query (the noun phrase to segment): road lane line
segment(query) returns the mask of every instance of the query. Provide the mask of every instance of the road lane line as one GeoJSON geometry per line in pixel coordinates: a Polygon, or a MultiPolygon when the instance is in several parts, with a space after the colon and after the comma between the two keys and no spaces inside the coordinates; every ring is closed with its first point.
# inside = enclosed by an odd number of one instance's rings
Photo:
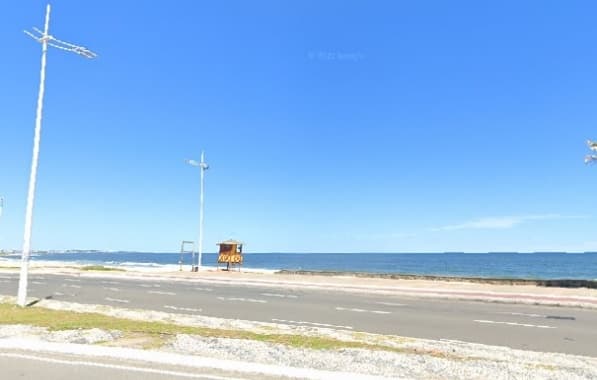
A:
{"type": "Polygon", "coordinates": [[[553,326],[541,325],[537,325],[520,323],[512,322],[499,321],[483,320],[474,320],[474,322],[488,324],[497,324],[513,326],[528,327],[540,328],[547,329],[554,329],[557,328],[553,326]]]}
{"type": "Polygon", "coordinates": [[[234,301],[256,303],[267,303],[267,301],[265,300],[255,299],[249,298],[231,297],[225,298],[227,297],[217,297],[218,300],[227,301],[234,301]]]}
{"type": "Polygon", "coordinates": [[[120,283],[121,282],[111,281],[101,281],[101,283],[111,285],[119,285],[120,283]]]}
{"type": "Polygon", "coordinates": [[[169,295],[173,296],[177,294],[173,292],[159,291],[148,291],[149,294],[164,295],[169,295]]]}
{"type": "Polygon", "coordinates": [[[270,297],[287,298],[298,298],[298,296],[294,295],[287,294],[269,293],[261,293],[262,296],[270,297]]]}
{"type": "Polygon", "coordinates": [[[140,284],[141,287],[146,288],[152,288],[152,285],[146,284],[140,284]]]}
{"type": "Polygon", "coordinates": [[[536,318],[547,318],[547,315],[527,313],[513,312],[498,312],[498,314],[506,314],[516,316],[522,316],[536,318]]]}
{"type": "Polygon", "coordinates": [[[137,367],[126,365],[108,364],[88,361],[72,360],[73,359],[66,360],[44,357],[32,355],[12,353],[0,352],[0,356],[5,357],[38,361],[56,364],[60,364],[74,366],[79,366],[94,367],[133,372],[150,373],[154,374],[178,377],[191,378],[210,380],[248,380],[244,378],[223,377],[215,375],[194,374],[191,372],[182,372],[149,368],[141,367],[137,367]]]}
{"type": "Polygon", "coordinates": [[[364,313],[384,314],[391,314],[391,312],[387,311],[373,310],[369,310],[357,308],[352,308],[336,307],[335,309],[339,311],[348,311],[364,313]]]}
{"type": "Polygon", "coordinates": [[[407,306],[407,304],[400,303],[386,302],[376,302],[376,304],[388,306],[407,306]]]}
{"type": "Polygon", "coordinates": [[[46,282],[36,281],[32,281],[32,284],[39,285],[44,285],[48,284],[46,282]]]}
{"type": "Polygon", "coordinates": [[[196,287],[195,289],[194,287],[195,290],[199,291],[203,291],[210,292],[214,290],[211,288],[196,287]]]}
{"type": "Polygon", "coordinates": [[[59,292],[54,292],[54,295],[59,296],[63,296],[66,294],[59,292]]]}
{"type": "Polygon", "coordinates": [[[129,303],[131,301],[123,299],[119,299],[107,297],[104,299],[111,302],[125,303],[129,303]]]}
{"type": "Polygon", "coordinates": [[[66,284],[61,285],[64,287],[77,288],[81,288],[81,286],[80,285],[66,284]]]}
{"type": "Polygon", "coordinates": [[[103,289],[115,292],[120,292],[120,289],[112,287],[103,287],[103,289]]]}
{"type": "Polygon", "coordinates": [[[282,319],[272,318],[272,321],[276,322],[280,322],[298,324],[307,325],[311,325],[319,327],[328,327],[339,328],[348,329],[352,330],[354,328],[350,326],[335,325],[331,324],[320,323],[314,322],[300,321],[286,320],[282,319]]]}
{"type": "Polygon", "coordinates": [[[64,281],[71,282],[80,282],[80,280],[78,279],[73,279],[65,278],[64,281]]]}
{"type": "Polygon", "coordinates": [[[10,283],[13,281],[9,280],[0,280],[1,283],[10,283]]]}
{"type": "Polygon", "coordinates": [[[202,309],[190,308],[184,307],[180,307],[168,305],[164,305],[164,308],[169,309],[180,311],[200,312],[202,312],[202,309]]]}

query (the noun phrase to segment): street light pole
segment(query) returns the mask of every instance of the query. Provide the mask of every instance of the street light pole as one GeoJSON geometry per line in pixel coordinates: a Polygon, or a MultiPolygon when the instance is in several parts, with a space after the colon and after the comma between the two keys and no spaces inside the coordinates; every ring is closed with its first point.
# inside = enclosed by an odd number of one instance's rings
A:
{"type": "Polygon", "coordinates": [[[48,45],[63,50],[73,52],[88,58],[95,58],[96,54],[81,46],[74,45],[57,39],[49,35],[50,5],[48,4],[46,8],[45,22],[43,32],[33,27],[35,34],[25,30],[26,34],[33,38],[42,45],[42,50],[39,91],[38,95],[35,126],[32,161],[30,175],[25,219],[24,236],[17,300],[17,304],[23,308],[26,304],[28,277],[28,270],[31,246],[32,220],[35,195],[36,180],[38,165],[43,103],[45,88],[46,58],[48,45]]]}
{"type": "Polygon", "coordinates": [[[199,162],[192,160],[187,160],[187,163],[193,166],[200,168],[200,206],[199,225],[198,248],[198,262],[197,271],[201,266],[202,262],[203,242],[203,231],[204,211],[203,213],[204,205],[204,171],[208,169],[209,165],[205,161],[204,157],[204,153],[202,150],[201,157],[201,161],[199,162]]]}

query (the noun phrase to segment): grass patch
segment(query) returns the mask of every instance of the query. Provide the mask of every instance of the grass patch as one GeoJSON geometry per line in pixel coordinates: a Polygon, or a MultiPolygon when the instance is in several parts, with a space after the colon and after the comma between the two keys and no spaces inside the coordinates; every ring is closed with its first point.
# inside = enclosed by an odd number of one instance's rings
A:
{"type": "Polygon", "coordinates": [[[117,271],[124,272],[125,270],[123,269],[110,267],[106,267],[102,265],[89,265],[87,266],[81,267],[80,269],[84,271],[117,271]]]}
{"type": "MultiPolygon", "coordinates": [[[[187,334],[211,337],[254,340],[263,342],[283,344],[292,347],[315,349],[367,348],[366,349],[404,352],[405,351],[385,346],[356,342],[346,342],[330,338],[283,334],[266,334],[247,331],[219,329],[185,326],[170,323],[141,321],[112,317],[96,313],[80,313],[69,311],[63,311],[34,307],[22,308],[11,304],[1,303],[0,308],[0,324],[21,324],[45,327],[52,331],[97,328],[108,330],[118,330],[124,333],[124,337],[146,337],[152,348],[158,347],[176,334],[187,334]]],[[[144,348],[149,348],[143,344],[144,348]]]]}

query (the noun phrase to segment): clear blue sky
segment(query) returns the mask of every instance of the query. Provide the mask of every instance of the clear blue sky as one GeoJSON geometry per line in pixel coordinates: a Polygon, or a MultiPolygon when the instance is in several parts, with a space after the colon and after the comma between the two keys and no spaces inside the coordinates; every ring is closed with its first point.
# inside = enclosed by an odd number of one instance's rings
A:
{"type": "MultiPolygon", "coordinates": [[[[45,108],[33,236],[33,249],[91,248],[121,250],[176,251],[182,239],[197,239],[199,171],[184,164],[184,158],[197,158],[203,148],[211,168],[206,174],[205,249],[213,252],[217,241],[231,237],[245,241],[249,252],[373,252],[597,250],[597,221],[594,216],[597,168],[583,165],[586,138],[597,138],[597,4],[592,1],[411,1],[159,1],[139,1],[54,1],[50,32],[59,38],[88,46],[100,55],[94,62],[57,50],[49,51],[45,108]]],[[[40,46],[23,34],[22,29],[43,25],[45,1],[4,1],[0,24],[3,45],[0,64],[0,191],[7,203],[0,224],[0,248],[21,248],[39,75],[40,46]]]]}

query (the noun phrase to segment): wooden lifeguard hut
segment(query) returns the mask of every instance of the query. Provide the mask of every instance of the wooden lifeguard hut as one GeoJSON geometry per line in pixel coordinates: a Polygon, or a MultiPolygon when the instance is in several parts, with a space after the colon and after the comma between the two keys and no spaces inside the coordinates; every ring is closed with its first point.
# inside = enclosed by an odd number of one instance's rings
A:
{"type": "Polygon", "coordinates": [[[217,261],[217,266],[219,270],[219,264],[226,264],[226,270],[230,270],[231,266],[238,265],[239,272],[243,261],[242,249],[243,243],[238,241],[232,240],[227,240],[217,244],[219,247],[219,253],[217,261]]]}

